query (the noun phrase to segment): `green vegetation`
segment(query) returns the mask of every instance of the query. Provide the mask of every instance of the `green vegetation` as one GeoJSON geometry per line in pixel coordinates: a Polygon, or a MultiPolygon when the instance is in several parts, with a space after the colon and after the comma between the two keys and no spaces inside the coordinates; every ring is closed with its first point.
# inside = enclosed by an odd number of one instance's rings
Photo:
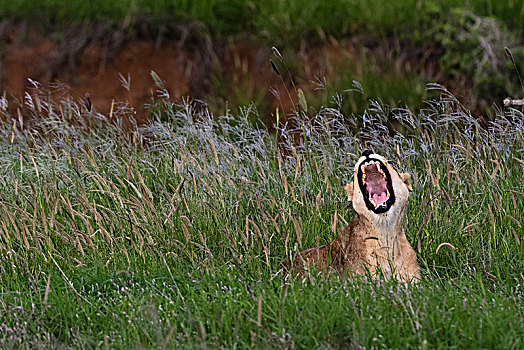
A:
{"type": "Polygon", "coordinates": [[[210,115],[205,108],[171,103],[161,85],[151,111],[155,118],[148,126],[122,125],[120,118],[133,115],[128,106],[119,104],[111,117],[89,112],[71,100],[55,102],[51,93],[37,86],[25,99],[24,109],[32,114],[30,119],[9,115],[1,99],[0,153],[0,347],[28,348],[41,347],[117,348],[210,347],[346,348],[353,346],[397,348],[414,347],[520,348],[524,334],[522,215],[524,209],[523,114],[511,108],[499,113],[486,129],[444,88],[433,85],[429,87],[438,97],[416,113],[372,102],[364,114],[349,116],[340,113],[341,97],[335,98],[333,105],[303,114],[278,129],[278,138],[248,121],[260,118],[254,108],[242,108],[238,115],[210,115]],[[297,250],[330,241],[353,215],[342,188],[351,178],[353,164],[365,147],[382,153],[401,171],[410,171],[415,181],[406,221],[407,236],[418,253],[423,275],[422,283],[407,287],[394,281],[346,276],[327,278],[313,271],[303,279],[281,276],[279,263],[297,250]]]}
{"type": "Polygon", "coordinates": [[[72,100],[59,101],[37,84],[20,107],[25,117],[9,114],[4,97],[0,103],[0,348],[69,347],[87,348],[234,347],[289,348],[408,347],[523,348],[524,330],[523,292],[524,128],[522,112],[514,109],[498,110],[490,106],[508,95],[522,98],[524,0],[502,1],[339,0],[335,1],[265,0],[104,1],[0,0],[0,21],[11,19],[40,25],[50,33],[65,31],[71,24],[121,30],[127,35],[176,36],[176,26],[192,26],[191,35],[213,39],[213,50],[232,38],[281,47],[285,59],[275,61],[283,73],[282,86],[305,75],[296,51],[327,43],[336,47],[353,36],[363,43],[360,51],[335,67],[336,74],[320,76],[313,90],[302,87],[306,94],[295,117],[266,122],[274,110],[268,107],[265,93],[252,89],[249,76],[237,79],[217,71],[211,80],[216,90],[211,107],[173,102],[161,85],[150,108],[151,123],[141,126],[133,125],[130,105],[117,105],[111,117],[88,111],[72,100]],[[374,149],[415,179],[405,230],[422,266],[423,280],[415,287],[367,277],[337,276],[328,278],[314,270],[303,279],[282,276],[278,264],[298,250],[330,242],[354,215],[342,189],[351,178],[353,164],[364,148],[374,149]],[[490,118],[478,118],[442,86],[425,87],[425,66],[436,63],[436,71],[457,85],[470,88],[490,118]],[[377,59],[374,52],[381,45],[394,47],[377,59]],[[276,135],[263,125],[278,123],[276,135]],[[504,47],[509,47],[512,62],[505,57],[504,47]]]}
{"type": "MultiPolygon", "coordinates": [[[[286,53],[287,60],[302,65],[296,51],[301,47],[309,48],[328,43],[355,40],[364,48],[349,65],[335,65],[336,76],[327,77],[329,90],[317,99],[324,101],[335,92],[350,88],[352,79],[360,81],[371,98],[380,99],[398,107],[419,108],[426,97],[423,87],[426,83],[438,80],[446,85],[476,113],[489,114],[493,102],[499,105],[506,96],[517,98],[522,97],[522,89],[516,76],[523,71],[524,45],[524,0],[501,1],[491,0],[443,0],[404,0],[400,1],[366,0],[307,1],[297,0],[123,0],[116,1],[94,0],[74,0],[70,1],[52,0],[33,1],[23,0],[0,0],[0,21],[11,19],[27,22],[51,32],[56,41],[64,40],[63,32],[83,25],[82,33],[96,33],[100,38],[100,28],[110,31],[119,30],[129,37],[140,36],[152,40],[176,41],[182,36],[180,27],[191,27],[191,36],[211,39],[216,54],[228,40],[251,40],[261,47],[277,46],[286,53]],[[385,53],[376,49],[381,46],[392,47],[372,68],[360,63],[385,53]],[[511,48],[517,65],[512,65],[504,55],[504,46],[511,48]],[[341,83],[349,80],[350,86],[341,83]]],[[[221,107],[228,101],[234,105],[256,100],[257,106],[266,111],[270,108],[265,90],[261,92],[248,84],[229,84],[229,88],[221,89],[231,73],[216,64],[213,71],[216,77],[210,91],[211,100],[221,107]]],[[[362,112],[366,105],[353,103],[345,108],[345,113],[362,112]]],[[[324,78],[317,71],[305,76],[299,68],[295,78],[312,79],[311,74],[324,78]]]]}
{"type": "Polygon", "coordinates": [[[350,32],[361,32],[380,35],[401,34],[412,36],[412,31],[416,31],[436,17],[442,20],[448,16],[450,11],[457,8],[467,9],[479,16],[488,16],[499,20],[517,32],[523,27],[524,0],[505,1],[487,0],[480,1],[466,0],[423,1],[419,0],[388,1],[382,0],[339,0],[326,2],[310,0],[253,0],[249,1],[237,0],[121,0],[109,2],[102,0],[73,0],[65,2],[58,0],[44,0],[37,2],[25,0],[1,0],[0,5],[1,18],[16,17],[23,20],[40,20],[47,25],[69,25],[73,22],[82,22],[99,21],[119,26],[125,23],[132,26],[134,20],[144,14],[164,18],[168,17],[172,21],[190,21],[195,20],[202,23],[208,32],[219,37],[230,35],[242,35],[246,32],[264,38],[271,38],[271,43],[281,44],[313,36],[319,39],[331,34],[337,38],[346,36],[350,32]]]}

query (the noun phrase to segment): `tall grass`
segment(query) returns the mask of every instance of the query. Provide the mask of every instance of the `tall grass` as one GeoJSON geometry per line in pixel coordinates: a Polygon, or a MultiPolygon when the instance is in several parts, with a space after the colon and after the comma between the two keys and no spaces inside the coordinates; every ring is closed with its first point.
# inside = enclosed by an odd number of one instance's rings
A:
{"type": "Polygon", "coordinates": [[[59,0],[44,0],[37,2],[25,0],[0,1],[0,19],[15,17],[23,20],[38,21],[53,26],[58,26],[95,21],[113,25],[131,27],[136,19],[147,13],[173,22],[198,21],[214,36],[243,35],[246,31],[260,38],[270,37],[272,44],[287,44],[305,38],[324,39],[329,36],[344,37],[349,33],[360,32],[376,35],[406,34],[410,37],[425,24],[444,14],[444,23],[447,14],[454,8],[470,9],[476,15],[494,17],[505,23],[514,31],[519,33],[522,28],[524,4],[522,0],[507,1],[503,2],[492,0],[480,1],[462,0],[430,1],[408,0],[396,1],[372,0],[339,0],[326,2],[290,0],[283,1],[279,0],[228,1],[220,0],[143,0],[139,1],[121,0],[111,2],[100,0],[83,1],[77,0],[64,2],[59,0]]]}
{"type": "Polygon", "coordinates": [[[393,109],[374,101],[362,115],[344,116],[340,111],[341,97],[307,117],[301,112],[278,126],[279,139],[251,120],[260,118],[255,108],[245,106],[238,115],[211,115],[205,106],[173,103],[161,85],[149,108],[154,117],[149,125],[139,126],[132,122],[133,110],[126,104],[116,106],[111,116],[86,111],[76,100],[54,101],[51,93],[36,85],[20,107],[25,113],[11,115],[2,101],[0,134],[0,343],[4,347],[227,347],[406,347],[522,347],[524,249],[522,241],[524,124],[521,111],[510,109],[497,112],[495,120],[483,126],[443,86],[428,86],[439,95],[416,114],[406,109],[393,109]],[[399,170],[412,172],[415,182],[406,220],[407,236],[417,252],[423,275],[422,283],[410,287],[378,279],[308,275],[304,279],[282,276],[279,263],[298,250],[331,241],[353,216],[342,187],[351,180],[353,164],[365,147],[385,155],[399,170]]]}

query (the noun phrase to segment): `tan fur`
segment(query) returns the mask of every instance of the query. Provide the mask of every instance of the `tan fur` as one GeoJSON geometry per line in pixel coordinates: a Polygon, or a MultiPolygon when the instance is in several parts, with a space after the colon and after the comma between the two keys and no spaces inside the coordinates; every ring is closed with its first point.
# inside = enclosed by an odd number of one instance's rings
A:
{"type": "Polygon", "coordinates": [[[352,271],[358,274],[364,274],[368,271],[372,274],[376,274],[380,270],[386,276],[393,276],[403,281],[407,282],[420,279],[420,273],[415,252],[407,240],[403,227],[403,221],[411,188],[411,176],[407,173],[399,174],[384,158],[373,153],[370,157],[381,160],[387,167],[392,179],[396,200],[392,207],[385,213],[377,214],[367,208],[364,202],[363,195],[357,182],[357,173],[358,167],[364,158],[360,159],[355,166],[354,177],[354,182],[349,184],[345,188],[348,198],[353,204],[356,214],[351,222],[337,238],[329,244],[320,247],[308,249],[295,255],[292,263],[287,259],[283,264],[288,268],[293,265],[294,270],[300,272],[305,268],[315,266],[322,269],[331,268],[340,271],[352,271]]]}

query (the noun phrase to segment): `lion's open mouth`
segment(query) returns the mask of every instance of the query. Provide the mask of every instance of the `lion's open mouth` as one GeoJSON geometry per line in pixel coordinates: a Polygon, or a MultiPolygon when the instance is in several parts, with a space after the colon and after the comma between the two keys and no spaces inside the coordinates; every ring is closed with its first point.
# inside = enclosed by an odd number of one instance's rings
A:
{"type": "Polygon", "coordinates": [[[388,211],[394,202],[394,195],[391,181],[391,177],[387,169],[382,162],[375,159],[367,158],[360,166],[358,173],[358,178],[360,187],[363,194],[365,203],[368,208],[376,213],[380,213],[388,211]]]}
{"type": "Polygon", "coordinates": [[[368,194],[368,198],[375,208],[377,208],[382,205],[385,205],[386,201],[390,198],[390,195],[387,186],[386,176],[384,172],[381,168],[380,163],[375,161],[371,161],[366,163],[361,166],[362,174],[363,181],[366,187],[368,194]]]}

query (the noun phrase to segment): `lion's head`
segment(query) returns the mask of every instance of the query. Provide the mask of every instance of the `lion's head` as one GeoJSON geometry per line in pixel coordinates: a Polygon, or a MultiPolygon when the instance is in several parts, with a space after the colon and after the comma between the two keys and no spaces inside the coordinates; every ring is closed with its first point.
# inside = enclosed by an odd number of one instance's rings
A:
{"type": "Polygon", "coordinates": [[[370,151],[364,151],[362,155],[355,165],[353,182],[349,184],[345,187],[348,195],[348,199],[351,201],[356,212],[364,215],[372,222],[381,223],[389,222],[399,217],[406,206],[409,197],[409,193],[412,189],[410,177],[409,173],[398,173],[388,162],[385,158],[370,151]]]}

